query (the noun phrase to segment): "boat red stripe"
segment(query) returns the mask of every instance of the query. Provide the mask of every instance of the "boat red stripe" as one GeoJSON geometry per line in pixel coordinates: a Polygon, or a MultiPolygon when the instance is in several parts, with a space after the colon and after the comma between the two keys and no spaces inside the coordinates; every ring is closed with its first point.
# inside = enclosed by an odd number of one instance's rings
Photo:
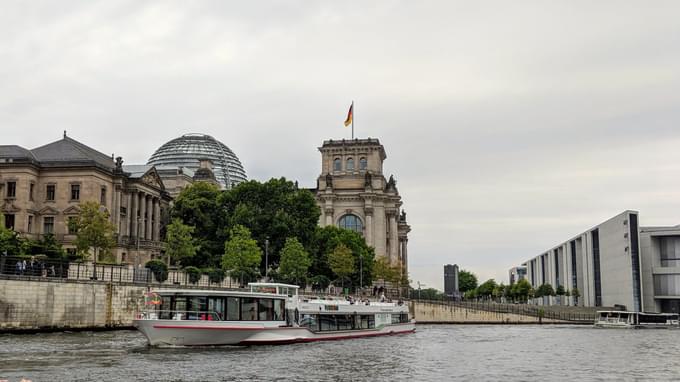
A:
{"type": "Polygon", "coordinates": [[[391,335],[407,334],[415,332],[415,328],[410,330],[390,332],[384,332],[361,334],[345,336],[322,337],[310,338],[303,338],[279,340],[267,340],[259,341],[255,340],[249,341],[248,340],[240,342],[239,345],[270,345],[309,342],[326,341],[350,339],[368,337],[373,337],[391,335]]]}

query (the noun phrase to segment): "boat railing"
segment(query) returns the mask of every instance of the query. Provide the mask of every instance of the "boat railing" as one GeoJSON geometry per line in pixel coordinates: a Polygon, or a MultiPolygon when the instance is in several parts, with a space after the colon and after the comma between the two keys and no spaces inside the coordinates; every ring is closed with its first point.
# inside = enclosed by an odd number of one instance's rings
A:
{"type": "Polygon", "coordinates": [[[218,321],[222,321],[220,314],[214,311],[198,311],[176,310],[146,310],[138,313],[137,315],[138,319],[155,320],[197,320],[218,321]]]}

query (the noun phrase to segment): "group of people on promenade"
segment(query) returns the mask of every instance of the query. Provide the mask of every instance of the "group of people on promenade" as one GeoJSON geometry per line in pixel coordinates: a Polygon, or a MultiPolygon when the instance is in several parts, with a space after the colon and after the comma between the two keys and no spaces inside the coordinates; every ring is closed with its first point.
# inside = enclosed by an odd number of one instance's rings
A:
{"type": "Polygon", "coordinates": [[[20,259],[16,262],[14,271],[15,275],[40,276],[47,277],[49,273],[50,276],[55,276],[55,269],[53,264],[49,267],[44,263],[46,262],[36,260],[33,256],[28,262],[24,259],[20,259]]]}

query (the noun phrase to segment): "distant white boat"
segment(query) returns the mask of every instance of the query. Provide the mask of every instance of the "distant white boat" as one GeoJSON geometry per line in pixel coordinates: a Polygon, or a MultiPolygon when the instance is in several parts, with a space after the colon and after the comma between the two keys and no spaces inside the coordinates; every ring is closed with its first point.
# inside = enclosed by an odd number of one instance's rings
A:
{"type": "Polygon", "coordinates": [[[276,344],[346,339],[415,332],[415,321],[408,318],[408,307],[404,303],[365,302],[298,297],[298,286],[276,283],[250,283],[250,291],[232,291],[161,289],[146,294],[145,310],[139,313],[133,323],[146,337],[151,346],[198,346],[276,344]]]}
{"type": "Polygon", "coordinates": [[[624,311],[597,311],[598,315],[594,323],[595,327],[614,328],[676,328],[680,327],[679,322],[679,315],[671,313],[648,313],[624,311]]]}

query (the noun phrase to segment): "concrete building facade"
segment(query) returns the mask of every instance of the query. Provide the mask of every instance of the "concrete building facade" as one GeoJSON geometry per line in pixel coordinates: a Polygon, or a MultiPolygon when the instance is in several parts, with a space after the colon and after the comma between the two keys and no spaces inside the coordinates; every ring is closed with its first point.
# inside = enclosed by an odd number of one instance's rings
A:
{"type": "Polygon", "coordinates": [[[525,266],[518,266],[511,268],[509,271],[509,285],[513,285],[514,283],[520,281],[518,280],[526,279],[527,271],[527,267],[525,266]]]}
{"type": "Polygon", "coordinates": [[[319,149],[322,158],[321,173],[317,179],[316,199],[321,211],[319,224],[323,227],[332,225],[356,231],[364,237],[368,245],[374,248],[377,257],[385,257],[392,266],[400,266],[403,272],[407,272],[408,256],[408,235],[410,228],[406,220],[406,213],[401,209],[402,203],[393,175],[386,179],[383,173],[383,163],[386,158],[385,150],[378,139],[331,140],[325,141],[319,149]]]}
{"type": "Polygon", "coordinates": [[[641,227],[640,232],[640,244],[642,256],[642,276],[644,305],[646,309],[659,312],[680,313],[680,225],[666,227],[641,227]]]}
{"type": "Polygon", "coordinates": [[[444,266],[444,291],[447,296],[454,297],[459,297],[459,269],[458,265],[448,264],[444,266]]]}
{"type": "Polygon", "coordinates": [[[640,246],[640,230],[638,222],[638,211],[624,211],[624,212],[560,244],[522,264],[527,267],[527,279],[535,289],[544,284],[549,284],[556,288],[561,285],[566,290],[578,289],[580,296],[577,300],[580,306],[604,306],[625,305],[628,310],[643,311],[647,308],[643,298],[645,290],[642,280],[642,266],[640,246]]]}
{"type": "Polygon", "coordinates": [[[91,148],[69,137],[65,133],[62,139],[31,150],[13,145],[0,146],[0,210],[4,215],[4,225],[29,238],[38,239],[44,235],[51,234],[69,251],[74,251],[75,233],[70,231],[68,222],[80,212],[79,203],[87,201],[96,201],[108,212],[115,229],[116,246],[112,253],[118,262],[140,264],[160,255],[162,250],[161,229],[171,200],[154,166],[124,166],[121,156],[115,159],[91,148]]]}

